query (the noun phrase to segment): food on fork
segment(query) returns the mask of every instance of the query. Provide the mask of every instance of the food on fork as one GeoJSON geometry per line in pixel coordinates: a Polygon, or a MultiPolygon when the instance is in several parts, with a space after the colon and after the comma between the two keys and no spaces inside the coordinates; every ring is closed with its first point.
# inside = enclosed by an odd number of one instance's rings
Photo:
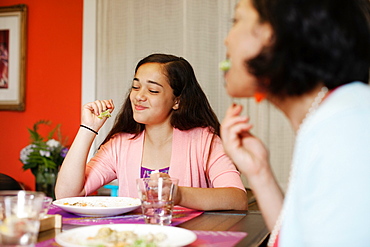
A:
{"type": "Polygon", "coordinates": [[[111,115],[109,109],[106,110],[100,113],[101,114],[97,117],[101,119],[104,117],[108,117],[107,118],[111,117],[111,115]]]}

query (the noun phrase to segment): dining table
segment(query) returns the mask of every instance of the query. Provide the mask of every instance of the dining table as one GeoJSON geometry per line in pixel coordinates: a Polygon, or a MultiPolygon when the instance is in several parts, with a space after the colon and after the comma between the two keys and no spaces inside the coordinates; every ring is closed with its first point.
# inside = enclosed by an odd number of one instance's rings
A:
{"type": "MultiPolygon", "coordinates": [[[[226,247],[230,246],[245,247],[253,246],[260,247],[265,247],[269,236],[269,233],[260,211],[256,210],[232,210],[210,211],[197,211],[180,207],[176,209],[175,206],[174,213],[173,226],[193,231],[197,236],[197,240],[186,246],[193,247],[218,246],[226,247]]],[[[74,216],[56,208],[49,210],[49,214],[62,214],[63,222],[60,228],[53,228],[39,232],[37,247],[52,246],[59,246],[55,241],[55,237],[62,232],[93,224],[102,224],[131,223],[126,220],[138,219],[142,217],[140,211],[138,210],[121,215],[95,218],[87,217],[74,216]]],[[[132,223],[138,223],[133,221],[132,223]]]]}

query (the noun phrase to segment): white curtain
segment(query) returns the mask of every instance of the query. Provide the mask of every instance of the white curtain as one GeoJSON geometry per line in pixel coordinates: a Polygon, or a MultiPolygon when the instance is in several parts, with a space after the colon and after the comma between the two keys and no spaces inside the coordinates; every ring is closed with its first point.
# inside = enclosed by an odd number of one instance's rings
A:
{"type": "MultiPolygon", "coordinates": [[[[231,21],[237,0],[117,0],[113,1],[105,0],[96,0],[96,51],[96,63],[94,72],[96,76],[96,99],[113,99],[117,108],[114,113],[117,113],[124,100],[131,85],[135,66],[140,59],[152,53],[158,52],[172,54],[183,57],[191,63],[199,81],[217,115],[221,121],[227,108],[233,100],[226,93],[222,73],[217,66],[225,57],[225,49],[223,42],[231,25],[231,21]]],[[[257,105],[252,99],[236,100],[245,106],[244,114],[249,114],[254,125],[253,133],[262,139],[270,151],[271,163],[280,184],[285,190],[289,170],[294,136],[292,131],[285,117],[266,101],[257,105]]],[[[109,119],[96,140],[95,150],[113,124],[113,119],[109,119]]],[[[84,55],[87,64],[88,54],[84,55]]],[[[248,181],[244,182],[248,187],[248,181]]]]}

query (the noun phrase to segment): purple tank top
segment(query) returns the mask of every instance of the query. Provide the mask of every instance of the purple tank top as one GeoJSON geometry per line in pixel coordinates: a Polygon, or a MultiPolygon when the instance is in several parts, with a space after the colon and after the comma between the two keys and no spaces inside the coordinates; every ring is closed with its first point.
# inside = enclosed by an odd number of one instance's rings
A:
{"type": "MultiPolygon", "coordinates": [[[[141,167],[141,178],[146,178],[150,177],[150,175],[154,170],[143,167],[141,167]]],[[[163,168],[158,170],[159,172],[168,174],[169,170],[169,167],[165,167],[167,168],[163,168]]]]}

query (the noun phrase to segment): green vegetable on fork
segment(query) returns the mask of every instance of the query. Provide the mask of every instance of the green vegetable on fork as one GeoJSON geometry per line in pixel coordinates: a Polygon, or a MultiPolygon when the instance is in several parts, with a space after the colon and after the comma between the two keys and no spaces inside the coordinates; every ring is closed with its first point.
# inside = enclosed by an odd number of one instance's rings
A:
{"type": "Polygon", "coordinates": [[[228,59],[227,59],[223,61],[221,62],[220,62],[219,66],[220,70],[225,71],[225,72],[229,70],[231,66],[231,61],[228,59]]]}
{"type": "Polygon", "coordinates": [[[107,117],[107,118],[111,117],[111,115],[108,108],[107,110],[106,110],[106,111],[99,113],[101,114],[97,117],[100,119],[104,118],[102,117],[107,117]]]}

